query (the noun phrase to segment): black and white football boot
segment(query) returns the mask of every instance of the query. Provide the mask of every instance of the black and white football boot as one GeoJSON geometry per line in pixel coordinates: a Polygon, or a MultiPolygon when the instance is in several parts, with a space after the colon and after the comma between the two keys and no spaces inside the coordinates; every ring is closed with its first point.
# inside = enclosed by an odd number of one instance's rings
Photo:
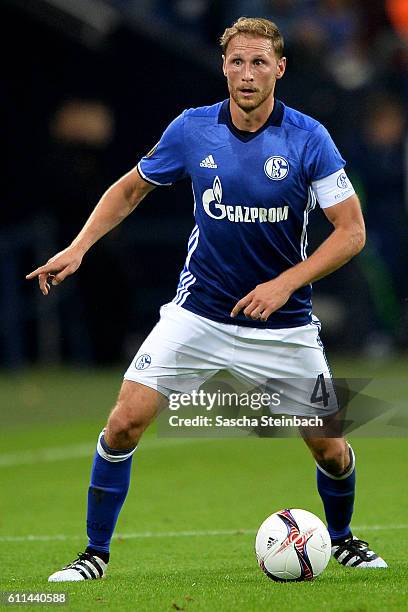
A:
{"type": "Polygon", "coordinates": [[[49,576],[48,581],[51,582],[65,582],[100,579],[105,576],[107,565],[102,559],[87,552],[78,553],[78,557],[71,563],[61,570],[56,572],[49,576]]]}
{"type": "Polygon", "coordinates": [[[388,566],[386,562],[374,552],[369,547],[368,543],[351,535],[343,541],[337,542],[332,545],[331,554],[343,566],[355,568],[387,568],[388,566]]]}

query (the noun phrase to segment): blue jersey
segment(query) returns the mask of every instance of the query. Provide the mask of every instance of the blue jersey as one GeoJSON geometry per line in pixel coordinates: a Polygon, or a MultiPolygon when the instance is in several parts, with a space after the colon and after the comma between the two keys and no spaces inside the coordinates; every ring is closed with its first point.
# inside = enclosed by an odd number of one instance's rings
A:
{"type": "Polygon", "coordinates": [[[306,258],[308,215],[317,202],[311,183],[328,176],[343,168],[345,163],[325,128],[317,121],[275,100],[274,109],[268,120],[256,133],[239,131],[232,123],[228,100],[211,106],[186,110],[169,125],[158,144],[138,164],[139,173],[146,180],[156,185],[169,185],[188,176],[192,180],[195,224],[188,242],[188,252],[174,301],[185,309],[215,321],[262,328],[283,328],[303,325],[311,322],[311,285],[296,290],[284,306],[272,314],[266,322],[246,318],[242,312],[234,318],[229,317],[235,303],[260,284],[270,280],[306,258]]]}

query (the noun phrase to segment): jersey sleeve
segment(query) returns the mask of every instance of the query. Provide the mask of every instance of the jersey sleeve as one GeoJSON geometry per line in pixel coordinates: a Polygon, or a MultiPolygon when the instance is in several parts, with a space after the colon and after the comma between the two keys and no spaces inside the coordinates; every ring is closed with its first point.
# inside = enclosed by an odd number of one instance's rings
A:
{"type": "Polygon", "coordinates": [[[331,175],[345,166],[345,161],[340,154],[330,135],[324,126],[319,124],[312,132],[307,142],[304,157],[304,163],[306,174],[309,184],[313,182],[331,175]]]}
{"type": "Polygon", "coordinates": [[[159,142],[141,159],[137,165],[138,172],[144,180],[158,186],[167,186],[186,177],[187,173],[185,162],[184,131],[184,113],[172,121],[164,132],[159,142]]]}

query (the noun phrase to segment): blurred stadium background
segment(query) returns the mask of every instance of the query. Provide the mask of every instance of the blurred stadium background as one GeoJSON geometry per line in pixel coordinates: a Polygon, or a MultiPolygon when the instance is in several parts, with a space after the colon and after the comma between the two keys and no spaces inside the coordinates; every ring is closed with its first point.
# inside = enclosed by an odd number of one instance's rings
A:
{"type": "MultiPolygon", "coordinates": [[[[3,57],[1,109],[2,113],[2,219],[0,233],[0,365],[16,371],[30,365],[64,364],[93,366],[119,364],[124,367],[158,317],[159,305],[172,299],[185,254],[185,240],[192,225],[192,197],[188,181],[170,189],[157,189],[124,224],[99,243],[88,256],[80,272],[45,300],[34,285],[23,280],[25,274],[71,241],[105,188],[131,167],[155,144],[169,121],[187,107],[209,104],[227,97],[217,39],[227,25],[242,14],[271,17],[279,24],[286,39],[287,72],[276,94],[288,104],[320,119],[329,129],[348,163],[347,167],[363,203],[368,229],[368,244],[363,254],[329,278],[315,284],[314,310],[323,319],[325,344],[332,353],[357,353],[368,358],[386,358],[407,350],[408,294],[407,186],[408,12],[406,0],[216,0],[3,0],[0,9],[0,42],[3,57]]],[[[311,218],[309,229],[310,250],[318,244],[330,229],[318,211],[311,218]]]]}

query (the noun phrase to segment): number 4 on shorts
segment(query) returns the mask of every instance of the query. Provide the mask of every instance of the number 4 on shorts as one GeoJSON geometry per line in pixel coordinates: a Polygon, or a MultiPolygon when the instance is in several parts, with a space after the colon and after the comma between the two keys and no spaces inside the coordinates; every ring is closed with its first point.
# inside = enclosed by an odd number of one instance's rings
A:
{"type": "Polygon", "coordinates": [[[311,403],[316,403],[323,402],[323,406],[326,407],[328,406],[328,400],[330,396],[327,390],[323,373],[322,373],[317,376],[314,388],[310,399],[311,403]],[[319,394],[320,391],[320,396],[319,394]]]}

